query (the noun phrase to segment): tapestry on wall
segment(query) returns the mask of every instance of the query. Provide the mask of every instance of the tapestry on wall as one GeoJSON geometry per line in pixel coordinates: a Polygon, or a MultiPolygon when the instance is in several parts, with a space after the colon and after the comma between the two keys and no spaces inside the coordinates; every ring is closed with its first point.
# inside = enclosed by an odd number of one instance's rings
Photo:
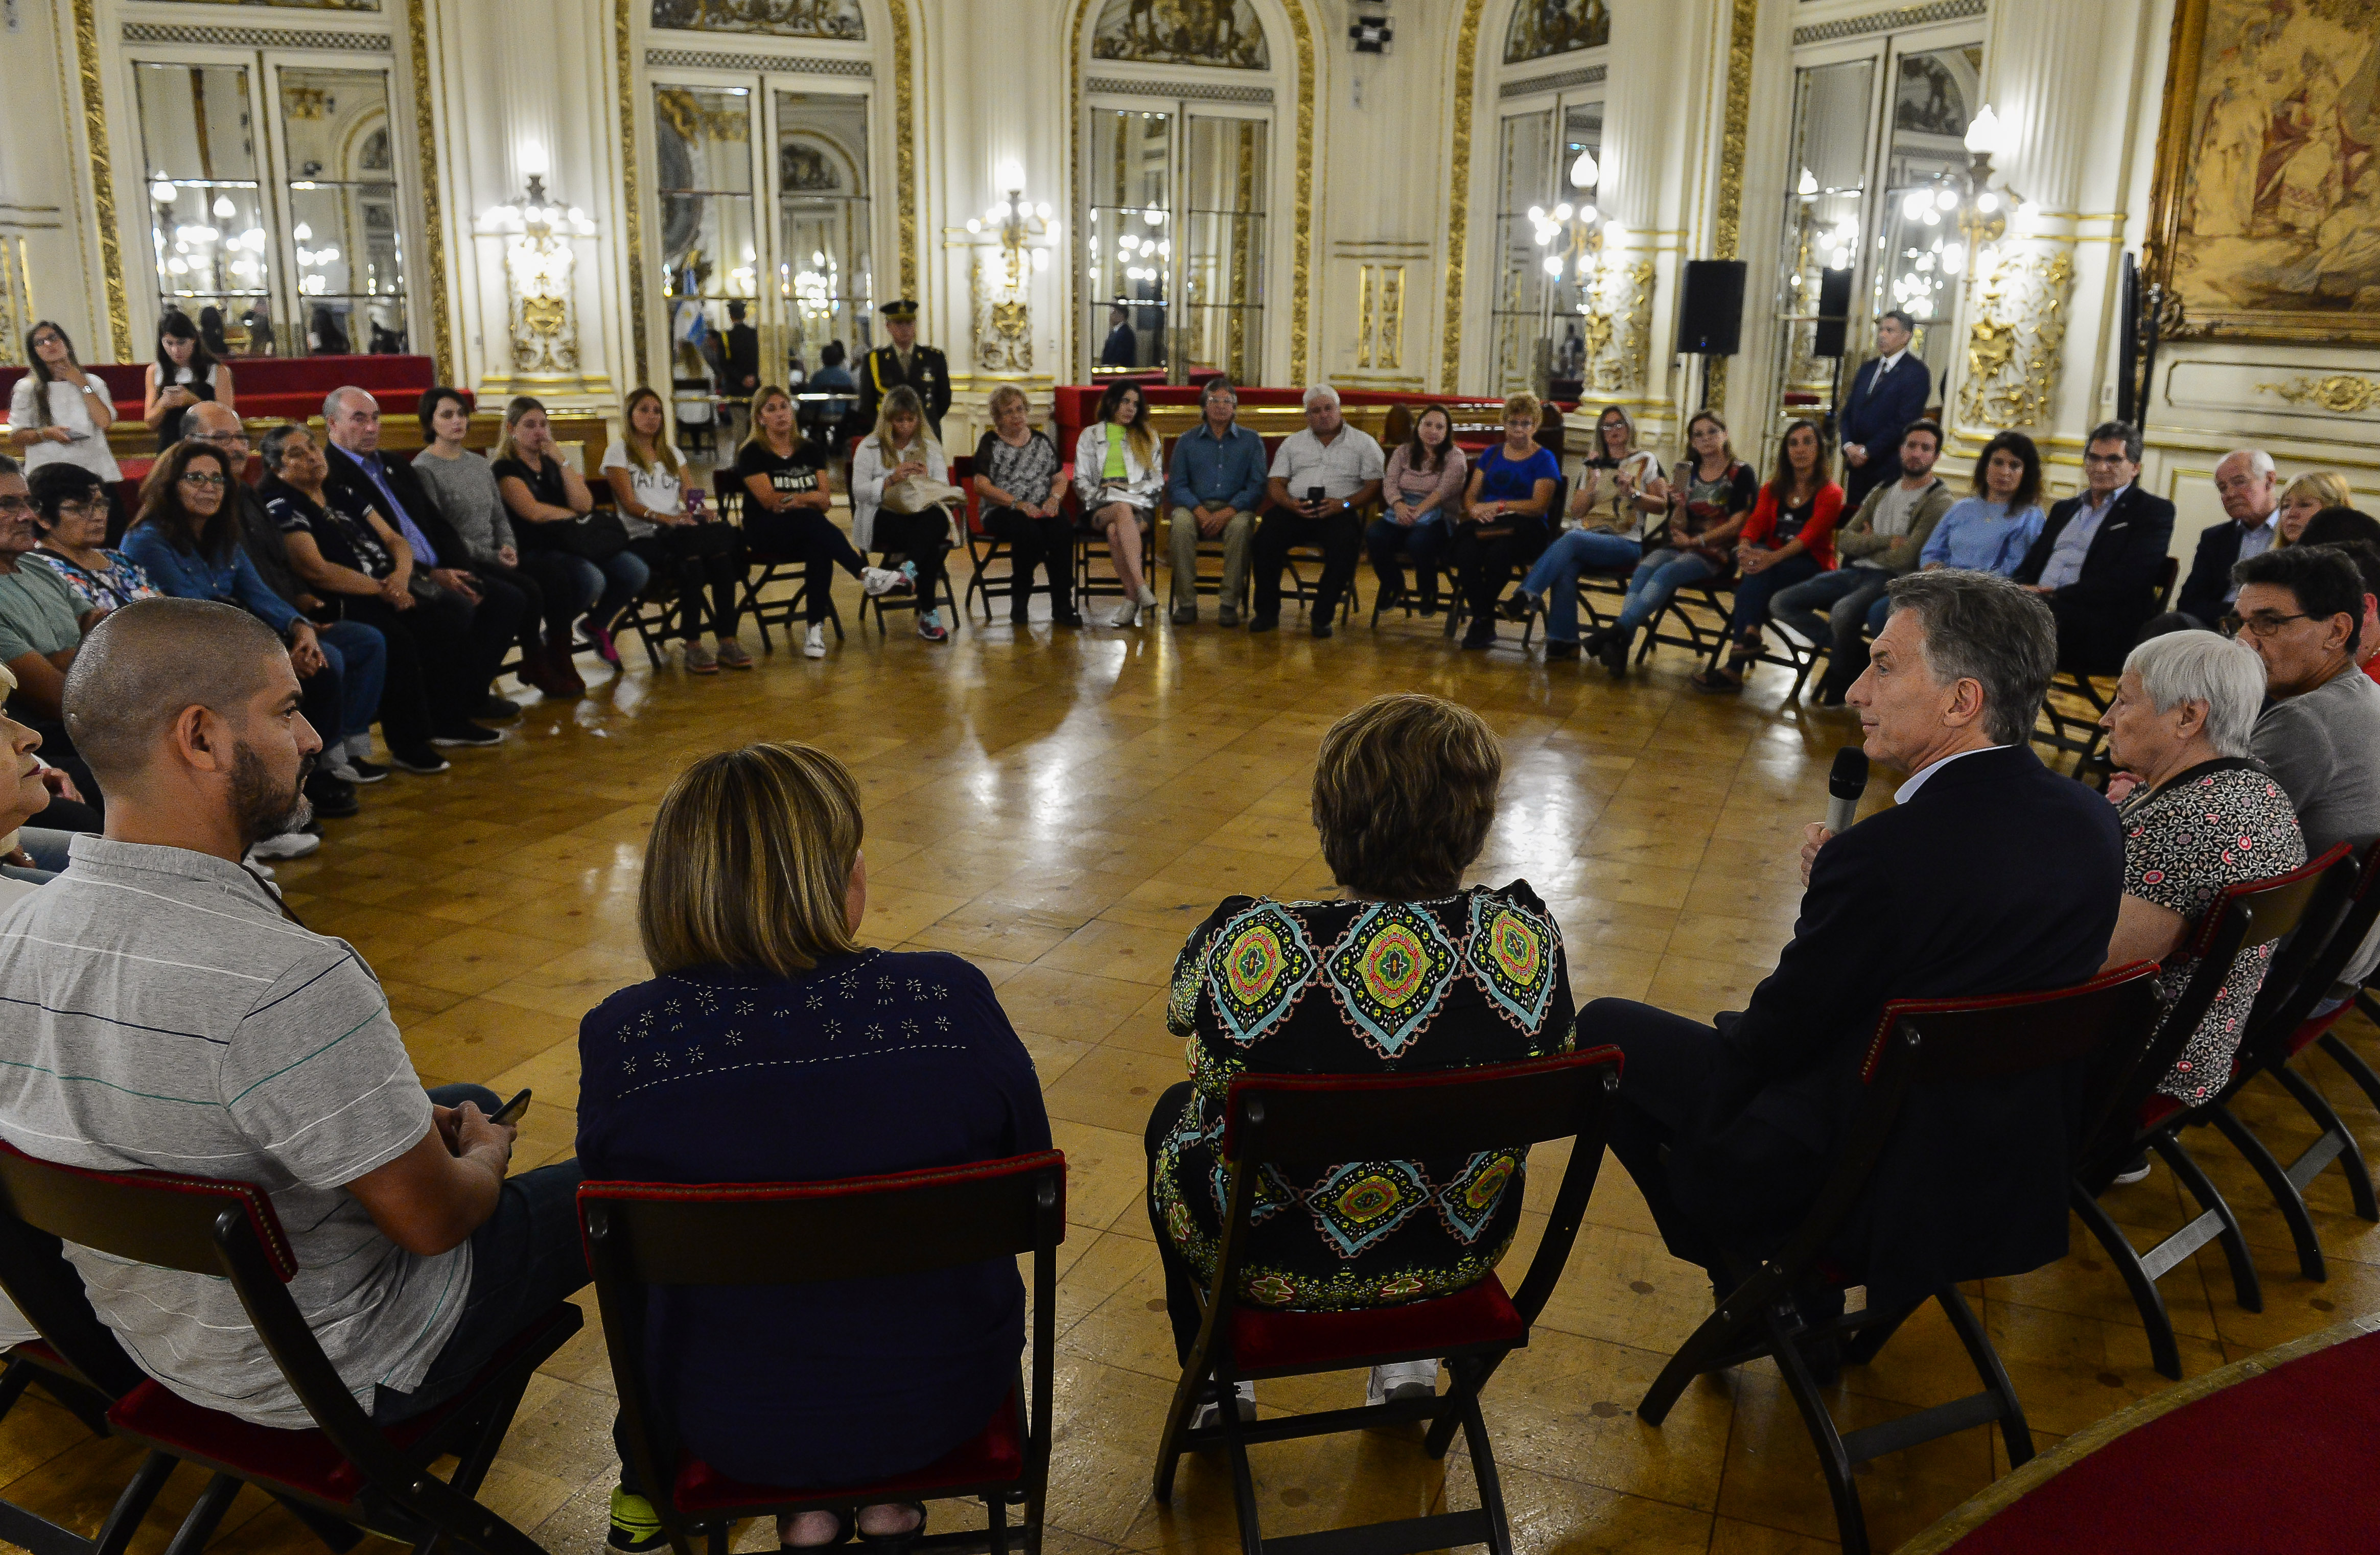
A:
{"type": "Polygon", "coordinates": [[[2247,338],[2380,342],[2380,0],[2180,0],[2159,149],[2152,232],[2156,247],[2153,269],[2181,306],[2184,334],[2247,338]]]}

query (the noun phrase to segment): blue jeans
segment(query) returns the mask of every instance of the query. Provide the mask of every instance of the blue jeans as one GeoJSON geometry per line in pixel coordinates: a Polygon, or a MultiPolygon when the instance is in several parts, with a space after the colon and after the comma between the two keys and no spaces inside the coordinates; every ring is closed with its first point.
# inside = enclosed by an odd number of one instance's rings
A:
{"type": "Polygon", "coordinates": [[[1524,593],[1544,599],[1547,614],[1547,638],[1549,642],[1574,643],[1578,640],[1576,581],[1585,569],[1612,570],[1636,566],[1644,555],[1641,542],[1633,539],[1603,532],[1574,529],[1559,536],[1540,555],[1520,585],[1524,593]]]}
{"type": "Polygon", "coordinates": [[[340,678],[341,729],[319,731],[327,746],[345,735],[367,733],[377,716],[386,674],[386,643],[380,630],[359,622],[343,621],[316,626],[318,641],[332,673],[340,678]]]}
{"type": "Polygon", "coordinates": [[[563,603],[565,618],[574,618],[583,612],[600,626],[608,626],[645,587],[650,578],[650,567],[632,552],[624,550],[601,564],[567,553],[546,552],[556,560],[548,564],[545,576],[563,585],[557,601],[549,601],[549,607],[563,603]]]}
{"type": "Polygon", "coordinates": [[[1847,686],[1865,663],[1862,630],[1880,631],[1890,609],[1887,590],[1893,576],[1876,568],[1848,566],[1821,574],[1774,594],[1769,604],[1773,620],[1817,646],[1828,647],[1832,666],[1828,679],[1847,686]]]}
{"type": "MultiPolygon", "coordinates": [[[[381,1388],[374,1393],[373,1422],[384,1426],[413,1417],[458,1394],[524,1328],[589,1282],[575,1205],[582,1172],[576,1159],[506,1177],[496,1210],[470,1238],[472,1266],[462,1317],[417,1388],[409,1393],[381,1388]]],[[[433,1104],[455,1108],[468,1099],[492,1116],[504,1101],[485,1087],[464,1084],[438,1087],[428,1093],[433,1104]]]]}
{"type": "Polygon", "coordinates": [[[1804,553],[1785,559],[1758,573],[1751,573],[1739,577],[1734,589],[1735,602],[1730,631],[1739,640],[1758,636],[1768,618],[1771,596],[1818,576],[1823,570],[1816,557],[1804,553]]]}
{"type": "Polygon", "coordinates": [[[1681,588],[1716,577],[1721,568],[1699,553],[1663,548],[1644,556],[1632,577],[1617,626],[1621,633],[1632,633],[1663,610],[1681,588]]]}
{"type": "Polygon", "coordinates": [[[1403,525],[1385,516],[1375,520],[1366,531],[1365,545],[1383,590],[1402,587],[1404,562],[1409,559],[1418,572],[1423,598],[1436,601],[1438,577],[1449,543],[1448,528],[1435,509],[1423,514],[1412,526],[1403,525]]]}

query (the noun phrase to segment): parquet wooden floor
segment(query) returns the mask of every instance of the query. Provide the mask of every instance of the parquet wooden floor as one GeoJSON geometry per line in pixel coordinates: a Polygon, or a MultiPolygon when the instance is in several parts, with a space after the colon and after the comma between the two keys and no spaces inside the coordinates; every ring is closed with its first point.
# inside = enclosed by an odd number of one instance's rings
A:
{"type": "MultiPolygon", "coordinates": [[[[824,662],[777,650],[754,674],[630,671],[575,703],[533,705],[503,747],[456,754],[450,774],[383,782],[313,857],[281,867],[290,902],[314,928],[347,938],[380,973],[423,1079],[536,1087],[518,1156],[525,1167],[571,1152],[579,1016],[644,971],[633,919],[641,848],[660,789],[694,755],[757,737],[799,737],[838,752],[864,784],[872,894],[867,942],[955,951],[984,967],[1033,1051],[1073,1176],[1060,1290],[1054,1552],[1232,1550],[1228,1483],[1216,1464],[1190,1464],[1169,1506],[1150,1502],[1149,1463],[1175,1369],[1142,1196],[1142,1131],[1150,1099],[1184,1073],[1180,1044],[1162,1029],[1163,981],[1184,933],[1229,892],[1329,892],[1306,809],[1312,750],[1332,718],[1382,689],[1427,689],[1477,707],[1506,741],[1510,779],[1478,879],[1529,879],[1561,921],[1576,998],[1629,995],[1702,1018],[1742,1002],[1791,932],[1799,824],[1822,813],[1828,759],[1854,732],[1843,716],[1779,705],[1784,676],[1763,669],[1740,701],[1693,694],[1684,656],[1666,649],[1630,684],[1512,651],[1458,655],[1427,621],[1354,626],[1316,644],[1293,613],[1281,634],[966,626],[946,648],[859,629],[824,662]]],[[[1625,1173],[1607,1164],[1568,1271],[1532,1346],[1503,1369],[1486,1397],[1522,1550],[1782,1554],[1831,1547],[1833,1525],[1814,1455],[1792,1407],[1766,1364],[1695,1385],[1658,1431],[1631,1414],[1665,1356],[1708,1308],[1700,1272],[1667,1257],[1625,1173]]],[[[2074,1254],[2051,1269],[1973,1293],[2044,1444],[2161,1387],[2122,1285],[2077,1228],[2074,1254]]],[[[2199,1151],[2245,1217],[2267,1288],[2263,1315],[2236,1308],[2214,1248],[2165,1282],[2192,1374],[2380,1304],[2380,1231],[2352,1218],[2334,1172],[2313,1190],[2332,1271],[2326,1285],[2299,1280],[2285,1228],[2229,1148],[2211,1140],[2199,1151]]],[[[589,1327],[536,1381],[490,1484],[490,1500],[558,1555],[598,1551],[613,1474],[611,1381],[589,1299],[589,1327]]],[[[1406,1437],[1378,1432],[1257,1451],[1269,1532],[1294,1532],[1471,1500],[1461,1452],[1436,1465],[1406,1437]]],[[[0,1425],[0,1495],[92,1525],[128,1471],[127,1456],[35,1400],[0,1425]]],[[[1861,1479],[1877,1548],[1890,1548],[1991,1480],[2005,1464],[1982,1428],[1876,1464],[1861,1479]]],[[[1847,1426],[1966,1391],[1959,1350],[1938,1316],[1920,1318],[1839,1390],[1847,1426]]],[[[285,1513],[251,1495],[238,1505],[217,1547],[261,1555],[319,1549],[285,1513]]],[[[2184,1218],[2164,1169],[2114,1200],[2143,1238],[2184,1218]]],[[[1260,1390],[1266,1409],[1330,1408],[1356,1398],[1357,1376],[1260,1390]]],[[[2373,1112],[2319,1061],[2309,1067],[2376,1151],[2373,1112]]],[[[2277,1147],[2311,1137],[2291,1110],[2259,1099],[2250,1112],[2277,1147]]],[[[1512,1259],[1524,1261],[1559,1172],[1531,1173],[1532,1218],[1512,1259]]],[[[153,1555],[172,1528],[161,1509],[134,1548],[153,1555]]],[[[184,1469],[164,1503],[178,1514],[200,1483],[184,1469]]],[[[772,1536],[748,1526],[737,1548],[764,1549],[772,1536]]]]}

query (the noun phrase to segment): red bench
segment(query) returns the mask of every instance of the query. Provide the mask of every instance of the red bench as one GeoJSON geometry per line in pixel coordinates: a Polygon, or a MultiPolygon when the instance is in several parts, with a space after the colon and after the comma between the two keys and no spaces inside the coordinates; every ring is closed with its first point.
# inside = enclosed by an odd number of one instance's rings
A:
{"type": "MultiPolygon", "coordinates": [[[[236,404],[243,418],[302,421],[321,414],[323,397],[337,387],[354,385],[369,390],[381,401],[384,415],[410,418],[421,393],[436,383],[432,358],[421,355],[351,355],[297,358],[236,358],[227,361],[235,375],[236,404]]],[[[146,362],[94,364],[85,369],[106,382],[119,423],[140,423],[144,404],[146,362]]],[[[0,403],[4,403],[29,369],[0,366],[0,403]]]]}

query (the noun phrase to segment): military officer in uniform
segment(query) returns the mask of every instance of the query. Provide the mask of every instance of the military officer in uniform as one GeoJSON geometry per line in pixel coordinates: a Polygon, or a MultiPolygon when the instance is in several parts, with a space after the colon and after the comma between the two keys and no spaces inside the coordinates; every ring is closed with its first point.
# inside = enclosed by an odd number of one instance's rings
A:
{"type": "Polygon", "coordinates": [[[904,298],[886,304],[881,310],[892,343],[869,352],[859,373],[861,396],[854,422],[863,436],[874,429],[881,398],[893,388],[905,384],[916,390],[923,404],[929,425],[937,441],[941,438],[942,419],[951,403],[950,373],[946,358],[939,349],[917,345],[917,302],[904,298]]]}

